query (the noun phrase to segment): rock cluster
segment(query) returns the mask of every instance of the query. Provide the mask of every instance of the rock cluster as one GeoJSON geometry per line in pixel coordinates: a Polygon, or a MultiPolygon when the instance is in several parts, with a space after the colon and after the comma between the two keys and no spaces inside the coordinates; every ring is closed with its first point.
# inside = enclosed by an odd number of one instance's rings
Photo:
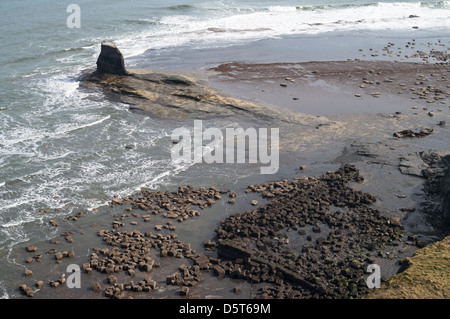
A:
{"type": "Polygon", "coordinates": [[[125,66],[124,59],[122,54],[115,44],[111,42],[105,41],[101,43],[101,52],[98,58],[97,63],[97,72],[101,74],[107,74],[126,75],[127,73],[125,66]]]}
{"type": "Polygon", "coordinates": [[[24,284],[23,284],[19,286],[19,290],[25,295],[29,297],[33,297],[34,296],[33,291],[31,288],[24,284]]]}
{"type": "MultiPolygon", "coordinates": [[[[110,201],[111,206],[128,204],[132,206],[130,209],[138,209],[143,210],[155,215],[161,214],[165,217],[182,222],[191,217],[198,216],[201,214],[192,206],[196,206],[202,210],[215,204],[215,200],[220,200],[222,195],[228,193],[228,190],[218,189],[213,186],[208,189],[204,187],[196,189],[191,185],[180,186],[176,192],[153,192],[144,190],[133,196],[121,199],[115,198],[110,201]]],[[[145,215],[144,219],[150,219],[150,215],[145,215]]]]}
{"type": "Polygon", "coordinates": [[[90,262],[83,265],[83,270],[87,273],[97,270],[102,273],[108,274],[108,282],[110,285],[104,291],[106,297],[115,298],[124,298],[124,291],[150,292],[156,288],[156,282],[149,277],[144,280],[136,283],[132,281],[119,284],[114,274],[125,272],[129,276],[134,278],[137,270],[146,273],[150,273],[154,267],[161,267],[152,258],[150,253],[151,249],[159,250],[161,257],[193,258],[196,252],[190,248],[190,245],[176,239],[174,234],[164,236],[160,234],[155,235],[149,232],[143,234],[136,230],[128,232],[115,230],[102,230],[98,232],[108,246],[112,246],[114,248],[95,248],[96,252],[92,253],[90,258],[90,262]]]}
{"type": "Polygon", "coordinates": [[[410,129],[408,129],[397,132],[394,133],[393,136],[399,138],[419,138],[427,136],[431,134],[432,134],[433,130],[432,128],[428,129],[429,128],[423,128],[425,129],[421,129],[419,132],[415,132],[410,129]]]}
{"type": "Polygon", "coordinates": [[[302,298],[306,297],[319,298],[340,298],[359,297],[368,290],[363,277],[367,266],[370,262],[370,252],[392,242],[402,236],[403,232],[401,225],[386,218],[378,211],[369,206],[376,200],[372,195],[349,188],[349,182],[363,180],[354,166],[346,165],[334,172],[328,172],[320,178],[297,178],[290,182],[286,180],[258,185],[251,185],[250,190],[262,193],[264,197],[274,199],[266,205],[254,210],[231,216],[223,221],[217,230],[218,242],[218,256],[222,259],[231,262],[222,269],[232,278],[242,278],[255,283],[266,282],[276,286],[262,290],[261,297],[302,298]],[[293,238],[294,232],[299,235],[302,245],[294,247],[289,246],[289,233],[293,238]],[[312,234],[306,235],[305,229],[312,234]]]}

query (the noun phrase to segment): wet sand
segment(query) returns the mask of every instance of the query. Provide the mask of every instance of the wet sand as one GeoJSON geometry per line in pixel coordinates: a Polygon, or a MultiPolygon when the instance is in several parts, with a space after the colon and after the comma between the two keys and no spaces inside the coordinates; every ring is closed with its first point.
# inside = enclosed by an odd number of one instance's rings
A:
{"type": "MultiPolygon", "coordinates": [[[[8,257],[15,260],[20,270],[12,276],[16,287],[23,283],[31,287],[38,280],[44,281],[44,287],[38,291],[34,288],[34,298],[105,298],[104,291],[108,286],[107,274],[94,270],[88,274],[82,273],[82,289],[69,289],[63,285],[54,289],[49,286],[49,281],[58,279],[69,263],[83,264],[92,261],[92,254],[108,247],[97,232],[105,229],[114,230],[113,222],[123,223],[119,230],[160,233],[160,238],[176,234],[174,239],[190,244],[195,256],[203,254],[216,259],[217,251],[204,246],[205,241],[217,239],[214,232],[229,215],[254,209],[250,202],[257,199],[259,208],[269,201],[264,196],[245,191],[249,185],[299,178],[303,176],[319,177],[329,171],[335,170],[344,164],[354,164],[365,180],[349,184],[354,190],[371,193],[377,200],[370,206],[380,210],[383,216],[403,224],[405,235],[395,240],[395,245],[381,246],[371,253],[372,261],[381,265],[383,276],[390,277],[399,269],[399,260],[412,255],[419,245],[439,239],[441,235],[424,221],[419,208],[424,177],[404,173],[398,169],[401,158],[418,151],[431,149],[449,152],[450,129],[438,123],[450,121],[448,66],[422,63],[385,61],[353,61],[284,63],[250,63],[232,62],[221,64],[206,72],[211,85],[227,94],[297,114],[307,113],[305,123],[292,123],[274,122],[281,130],[282,151],[280,155],[280,168],[277,174],[268,176],[258,175],[219,186],[237,194],[235,204],[227,203],[227,196],[216,200],[216,204],[199,211],[201,215],[188,218],[182,222],[172,222],[176,229],[170,230],[167,217],[151,214],[147,223],[142,216],[149,213],[137,208],[121,205],[101,207],[94,215],[88,212],[76,219],[59,220],[59,226],[43,225],[55,233],[55,242],[34,243],[43,257],[41,262],[23,263],[26,259],[35,255],[24,250],[12,252],[8,257]],[[406,129],[415,129],[421,127],[433,128],[433,134],[423,138],[401,139],[393,137],[393,133],[406,129]],[[55,248],[59,251],[74,251],[75,257],[63,258],[61,263],[57,263],[54,254],[47,253],[55,248]],[[95,293],[91,287],[94,282],[100,283],[103,292],[95,293]],[[31,277],[22,276],[26,268],[34,271],[31,277]],[[163,225],[161,230],[155,230],[155,225],[163,225]],[[72,241],[67,240],[68,231],[72,241]]],[[[211,269],[202,272],[203,281],[191,288],[187,296],[182,296],[180,286],[167,284],[167,277],[180,270],[181,265],[194,266],[193,260],[185,256],[161,257],[159,248],[150,249],[150,256],[158,266],[148,273],[137,272],[134,278],[120,271],[116,276],[119,282],[139,281],[149,277],[156,281],[156,288],[148,292],[126,291],[122,297],[146,298],[252,298],[263,295],[260,288],[268,286],[264,291],[277,286],[276,282],[255,282],[216,275],[220,271],[211,269]],[[235,286],[241,287],[242,293],[234,293],[235,286]]],[[[211,166],[202,163],[195,169],[200,173],[211,166]]],[[[187,174],[178,176],[180,180],[187,179],[187,174]]],[[[194,188],[215,186],[199,184],[194,188]]],[[[17,288],[17,298],[24,297],[17,288]]]]}

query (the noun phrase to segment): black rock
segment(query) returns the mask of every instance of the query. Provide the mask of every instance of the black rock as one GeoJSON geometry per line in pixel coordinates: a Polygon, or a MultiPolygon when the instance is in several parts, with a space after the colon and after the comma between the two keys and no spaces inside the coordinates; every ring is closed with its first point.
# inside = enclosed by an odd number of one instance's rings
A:
{"type": "Polygon", "coordinates": [[[101,74],[109,74],[124,75],[128,74],[125,68],[124,58],[122,54],[115,44],[111,42],[104,41],[101,45],[101,52],[98,58],[97,63],[97,72],[101,74]]]}

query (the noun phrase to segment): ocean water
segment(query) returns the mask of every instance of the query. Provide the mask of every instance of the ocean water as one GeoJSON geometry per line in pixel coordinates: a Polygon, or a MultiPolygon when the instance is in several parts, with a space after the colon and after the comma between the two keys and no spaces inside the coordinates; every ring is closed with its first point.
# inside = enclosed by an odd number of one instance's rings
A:
{"type": "MultiPolygon", "coordinates": [[[[448,37],[450,33],[450,1],[291,0],[271,1],[240,1],[120,0],[75,0],[67,1],[1,0],[0,5],[0,213],[0,272],[13,262],[7,256],[14,247],[49,235],[39,229],[54,216],[35,213],[40,209],[63,208],[59,216],[104,205],[104,199],[117,194],[125,195],[144,187],[154,188],[169,187],[174,183],[174,176],[189,169],[189,164],[175,164],[170,161],[170,135],[173,129],[186,124],[175,121],[145,117],[132,113],[123,105],[105,99],[100,92],[80,90],[77,78],[83,70],[93,68],[103,40],[113,40],[124,54],[127,67],[150,67],[175,68],[190,67],[184,63],[184,52],[202,57],[192,67],[199,68],[218,59],[203,52],[236,51],[246,45],[265,39],[279,39],[284,37],[331,38],[354,35],[365,40],[378,37],[431,38],[448,37]],[[73,2],[81,8],[81,28],[68,28],[66,21],[70,14],[66,9],[73,2]],[[419,32],[411,28],[420,24],[419,32]]],[[[208,125],[221,127],[237,125],[232,120],[217,118],[208,125]]],[[[231,181],[244,173],[231,171],[227,173],[231,181]]],[[[226,59],[221,62],[233,61],[231,54],[226,59]]],[[[9,297],[8,293],[0,291],[0,296],[9,297]]],[[[205,173],[205,180],[214,178],[205,173]]],[[[197,176],[192,176],[200,183],[202,179],[197,176]]]]}

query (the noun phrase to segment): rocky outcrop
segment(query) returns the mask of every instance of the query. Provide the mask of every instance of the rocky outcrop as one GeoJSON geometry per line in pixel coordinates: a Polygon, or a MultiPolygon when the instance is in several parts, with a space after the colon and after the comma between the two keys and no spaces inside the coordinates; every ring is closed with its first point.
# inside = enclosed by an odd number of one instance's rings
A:
{"type": "Polygon", "coordinates": [[[281,121],[285,123],[302,124],[314,127],[329,121],[325,118],[284,110],[282,111],[251,102],[228,96],[207,86],[203,75],[191,72],[161,70],[157,72],[146,70],[133,69],[126,70],[123,61],[123,57],[119,50],[113,43],[103,41],[101,52],[97,62],[97,70],[93,72],[86,72],[79,78],[80,87],[90,89],[94,87],[102,89],[108,99],[121,102],[129,106],[130,110],[150,115],[167,118],[198,118],[216,116],[245,116],[268,121],[281,121]]]}
{"type": "Polygon", "coordinates": [[[126,75],[127,73],[125,66],[124,59],[122,54],[115,44],[111,42],[104,41],[101,45],[101,52],[98,58],[97,63],[97,72],[101,74],[109,74],[122,75],[126,75]]]}
{"type": "Polygon", "coordinates": [[[153,72],[146,70],[129,70],[126,76],[109,73],[90,72],[83,75],[80,79],[80,86],[86,88],[97,87],[103,90],[107,98],[127,104],[130,110],[149,115],[167,118],[175,118],[208,117],[216,115],[225,116],[231,116],[235,115],[248,116],[270,121],[279,120],[291,123],[301,123],[309,119],[317,123],[322,119],[310,116],[291,115],[287,112],[283,112],[239,99],[225,96],[216,91],[201,84],[193,77],[181,75],[168,71],[153,72]]]}

